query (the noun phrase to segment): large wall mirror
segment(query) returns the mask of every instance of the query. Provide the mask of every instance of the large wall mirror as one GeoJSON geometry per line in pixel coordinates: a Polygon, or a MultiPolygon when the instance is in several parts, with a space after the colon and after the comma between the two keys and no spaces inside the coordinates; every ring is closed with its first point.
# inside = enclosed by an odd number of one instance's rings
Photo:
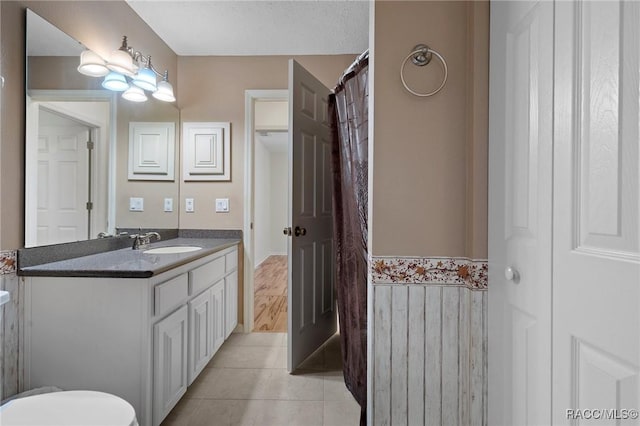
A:
{"type": "Polygon", "coordinates": [[[174,162],[178,165],[179,111],[174,105],[151,98],[142,104],[123,100],[119,94],[101,88],[102,79],[84,76],[77,71],[81,52],[85,50],[84,46],[32,11],[27,9],[26,78],[25,198],[25,246],[29,247],[97,238],[101,232],[113,235],[117,228],[178,228],[179,185],[176,172],[173,179],[160,181],[139,179],[129,180],[128,173],[130,123],[174,123],[174,162]],[[143,199],[143,211],[130,211],[131,197],[143,199]],[[174,207],[170,212],[165,211],[165,199],[172,199],[174,207]]]}

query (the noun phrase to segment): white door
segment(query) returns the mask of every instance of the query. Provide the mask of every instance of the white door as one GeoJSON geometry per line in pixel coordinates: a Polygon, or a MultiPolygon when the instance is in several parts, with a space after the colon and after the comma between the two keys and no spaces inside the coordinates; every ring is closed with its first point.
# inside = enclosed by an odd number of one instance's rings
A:
{"type": "Polygon", "coordinates": [[[89,152],[87,148],[91,129],[66,117],[41,109],[39,119],[38,142],[37,195],[37,245],[60,243],[89,239],[89,214],[87,209],[89,182],[89,152]]]}
{"type": "Polygon", "coordinates": [[[489,175],[489,338],[488,425],[548,425],[551,419],[551,251],[553,51],[553,3],[546,1],[524,2],[491,2],[490,152],[489,175]]]}
{"type": "Polygon", "coordinates": [[[290,117],[289,150],[289,222],[292,234],[288,246],[288,369],[291,373],[312,353],[337,331],[337,319],[334,295],[334,253],[332,229],[332,191],[330,131],[328,117],[328,97],[331,91],[294,60],[289,61],[289,113],[290,117]]]}
{"type": "Polygon", "coordinates": [[[556,7],[556,69],[555,84],[553,289],[553,424],[639,425],[639,420],[624,420],[624,409],[640,409],[640,306],[639,141],[640,2],[557,2],[556,7]],[[618,409],[621,420],[603,418],[571,422],[572,415],[567,409],[618,409]]]}

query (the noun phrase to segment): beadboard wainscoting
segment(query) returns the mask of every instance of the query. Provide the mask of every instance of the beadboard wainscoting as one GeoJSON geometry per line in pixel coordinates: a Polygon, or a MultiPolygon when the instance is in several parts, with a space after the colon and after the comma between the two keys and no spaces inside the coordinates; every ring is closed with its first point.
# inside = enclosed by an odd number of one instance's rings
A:
{"type": "Polygon", "coordinates": [[[19,285],[20,279],[16,274],[16,250],[0,251],[0,289],[10,293],[10,300],[0,308],[0,400],[13,395],[20,391],[19,387],[22,382],[22,364],[19,359],[21,352],[19,346],[22,341],[19,334],[23,316],[22,291],[22,286],[19,285]]]}
{"type": "Polygon", "coordinates": [[[373,258],[372,263],[373,302],[372,337],[372,409],[372,425],[487,425],[487,320],[486,261],[475,261],[466,259],[424,258],[373,258]]]}

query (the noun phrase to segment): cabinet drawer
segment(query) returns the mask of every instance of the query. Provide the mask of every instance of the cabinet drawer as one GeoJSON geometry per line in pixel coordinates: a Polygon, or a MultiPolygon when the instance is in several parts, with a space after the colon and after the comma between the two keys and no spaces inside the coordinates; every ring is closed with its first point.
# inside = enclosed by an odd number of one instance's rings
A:
{"type": "Polygon", "coordinates": [[[209,287],[223,277],[225,273],[225,257],[222,256],[189,272],[189,295],[195,295],[209,287]]]}
{"type": "Polygon", "coordinates": [[[227,254],[225,257],[226,268],[226,272],[229,272],[237,268],[238,262],[238,252],[237,250],[233,250],[232,252],[227,254]]]}
{"type": "Polygon", "coordinates": [[[158,285],[154,289],[154,315],[158,316],[168,312],[173,308],[183,303],[188,296],[188,278],[186,274],[184,274],[158,285]]]}

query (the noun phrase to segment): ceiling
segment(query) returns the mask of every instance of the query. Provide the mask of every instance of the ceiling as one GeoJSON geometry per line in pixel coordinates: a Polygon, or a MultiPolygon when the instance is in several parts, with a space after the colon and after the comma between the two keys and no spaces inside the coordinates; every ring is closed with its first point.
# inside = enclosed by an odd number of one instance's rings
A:
{"type": "Polygon", "coordinates": [[[361,53],[368,48],[369,1],[363,0],[281,0],[277,1],[253,0],[199,0],[183,1],[161,0],[126,0],[136,13],[160,36],[178,56],[225,56],[355,54],[361,53]]]}

